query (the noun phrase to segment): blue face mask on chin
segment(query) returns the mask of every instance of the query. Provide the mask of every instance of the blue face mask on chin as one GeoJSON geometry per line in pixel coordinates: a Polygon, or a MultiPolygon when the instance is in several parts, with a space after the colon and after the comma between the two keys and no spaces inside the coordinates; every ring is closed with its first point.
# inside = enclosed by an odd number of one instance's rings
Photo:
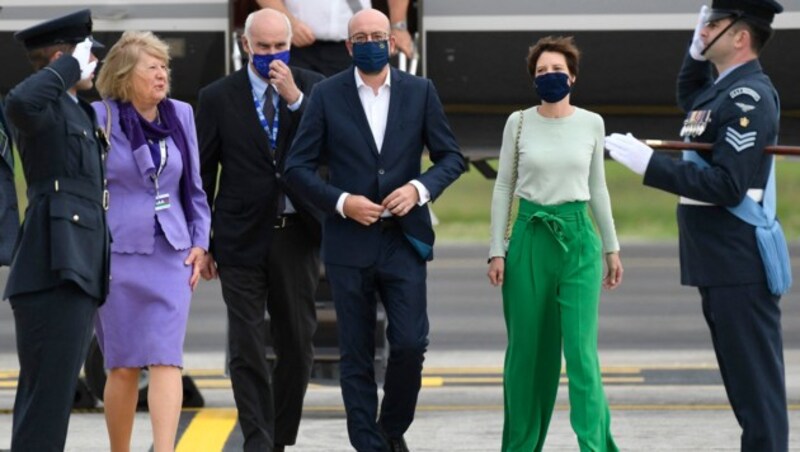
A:
{"type": "Polygon", "coordinates": [[[291,51],[287,50],[278,53],[265,55],[251,54],[251,60],[258,74],[265,79],[269,79],[270,65],[274,60],[279,60],[288,65],[291,51]]]}
{"type": "Polygon", "coordinates": [[[353,43],[352,48],[352,53],[354,64],[358,69],[367,74],[374,74],[379,72],[389,63],[389,43],[387,39],[383,41],[370,41],[362,43],[353,43]]]}
{"type": "Polygon", "coordinates": [[[552,72],[537,76],[534,80],[534,87],[537,93],[543,101],[550,103],[555,103],[560,101],[566,97],[571,91],[571,87],[569,83],[569,76],[561,72],[552,72]]]}

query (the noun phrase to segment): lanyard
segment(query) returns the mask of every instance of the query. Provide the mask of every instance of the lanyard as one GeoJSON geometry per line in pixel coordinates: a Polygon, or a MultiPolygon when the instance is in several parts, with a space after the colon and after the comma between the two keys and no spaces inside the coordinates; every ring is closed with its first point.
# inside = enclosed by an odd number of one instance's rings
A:
{"type": "Polygon", "coordinates": [[[275,114],[273,120],[273,125],[271,130],[262,109],[262,105],[254,90],[253,93],[253,98],[256,110],[261,124],[268,136],[272,150],[276,149],[276,139],[278,134],[279,118],[279,109],[275,108],[275,114]]]}
{"type": "Polygon", "coordinates": [[[168,152],[166,143],[166,139],[162,139],[158,141],[160,153],[160,163],[158,168],[155,173],[150,175],[150,176],[154,183],[157,196],[159,193],[159,185],[158,180],[163,171],[167,164],[168,152]]]}

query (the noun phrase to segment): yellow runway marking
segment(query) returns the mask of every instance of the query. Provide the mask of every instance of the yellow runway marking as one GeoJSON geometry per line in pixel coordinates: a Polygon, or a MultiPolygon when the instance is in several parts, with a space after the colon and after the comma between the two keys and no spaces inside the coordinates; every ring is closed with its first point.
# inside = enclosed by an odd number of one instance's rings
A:
{"type": "Polygon", "coordinates": [[[237,413],[235,409],[204,409],[199,411],[181,437],[175,452],[194,452],[202,450],[223,450],[225,444],[237,421],[237,413]]]}

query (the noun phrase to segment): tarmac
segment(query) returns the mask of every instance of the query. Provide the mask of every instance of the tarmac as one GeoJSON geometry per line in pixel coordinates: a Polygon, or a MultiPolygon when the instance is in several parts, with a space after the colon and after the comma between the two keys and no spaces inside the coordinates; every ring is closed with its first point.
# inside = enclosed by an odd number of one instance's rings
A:
{"type": "MultiPolygon", "coordinates": [[[[727,401],[712,351],[625,351],[601,351],[605,389],[611,408],[613,436],[622,451],[738,451],[740,430],[727,401]]],[[[419,398],[417,416],[405,437],[411,451],[494,451],[500,448],[503,420],[502,351],[442,352],[431,351],[427,355],[423,389],[419,398]]],[[[241,450],[242,438],[235,419],[236,414],[229,382],[220,369],[224,356],[220,353],[191,353],[186,355],[186,371],[199,388],[205,402],[203,409],[186,409],[182,414],[177,451],[208,452],[241,450]]],[[[297,442],[289,451],[350,451],[344,412],[337,381],[313,381],[306,396],[304,414],[297,442]]],[[[72,412],[66,451],[109,451],[101,404],[97,408],[72,412]]],[[[577,441],[570,427],[566,384],[562,380],[544,451],[578,451],[577,441]]],[[[785,354],[791,425],[790,450],[800,450],[800,350],[788,350],[785,354]]],[[[9,447],[10,442],[15,356],[0,355],[0,374],[0,450],[9,447]]],[[[139,412],[136,419],[132,451],[145,451],[151,449],[151,432],[147,413],[139,412]]]]}

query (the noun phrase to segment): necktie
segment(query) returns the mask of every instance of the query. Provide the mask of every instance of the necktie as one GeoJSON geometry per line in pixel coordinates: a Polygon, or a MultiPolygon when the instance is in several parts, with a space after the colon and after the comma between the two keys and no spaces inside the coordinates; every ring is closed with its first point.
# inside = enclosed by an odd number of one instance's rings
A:
{"type": "Polygon", "coordinates": [[[269,126],[272,130],[275,114],[275,105],[274,101],[275,91],[274,87],[270,84],[266,90],[265,95],[265,100],[263,108],[263,112],[269,126]]]}

